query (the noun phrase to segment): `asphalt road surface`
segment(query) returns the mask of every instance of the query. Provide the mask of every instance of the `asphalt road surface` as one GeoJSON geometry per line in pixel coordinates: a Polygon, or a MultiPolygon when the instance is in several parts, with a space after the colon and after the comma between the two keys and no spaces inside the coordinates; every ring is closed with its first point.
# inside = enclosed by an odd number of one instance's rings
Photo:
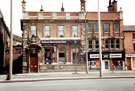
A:
{"type": "Polygon", "coordinates": [[[127,78],[129,79],[98,79],[82,80],[65,80],[49,81],[33,82],[24,82],[8,83],[0,83],[0,91],[135,91],[135,79],[127,78]]]}

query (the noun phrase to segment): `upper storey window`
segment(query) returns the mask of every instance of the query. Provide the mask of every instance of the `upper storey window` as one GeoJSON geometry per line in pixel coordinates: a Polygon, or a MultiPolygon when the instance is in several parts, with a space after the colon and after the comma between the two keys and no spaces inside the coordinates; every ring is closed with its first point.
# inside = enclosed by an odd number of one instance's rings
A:
{"type": "Polygon", "coordinates": [[[36,25],[31,25],[31,36],[37,36],[37,31],[36,33],[37,28],[36,25]]]}
{"type": "Polygon", "coordinates": [[[109,33],[109,24],[105,23],[107,24],[104,24],[104,33],[109,33]]]}
{"type": "Polygon", "coordinates": [[[50,37],[50,25],[45,25],[44,28],[44,36],[46,37],[50,37]]]}
{"type": "Polygon", "coordinates": [[[78,26],[77,25],[73,25],[72,28],[72,37],[77,37],[78,35],[78,26]]]}
{"type": "Polygon", "coordinates": [[[92,24],[88,24],[88,33],[92,33],[92,24]]]}
{"type": "Polygon", "coordinates": [[[64,37],[64,25],[59,25],[58,28],[58,36],[60,37],[64,37]]]}
{"type": "Polygon", "coordinates": [[[97,23],[95,24],[94,25],[94,29],[95,33],[98,33],[98,28],[99,28],[97,23]]]}
{"type": "Polygon", "coordinates": [[[119,33],[119,24],[114,24],[114,33],[119,33]]]}

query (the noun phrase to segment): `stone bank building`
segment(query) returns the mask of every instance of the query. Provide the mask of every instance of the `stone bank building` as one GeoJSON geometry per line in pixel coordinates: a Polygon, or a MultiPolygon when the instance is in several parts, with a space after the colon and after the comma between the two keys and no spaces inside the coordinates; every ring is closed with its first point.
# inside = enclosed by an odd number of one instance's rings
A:
{"type": "MultiPolygon", "coordinates": [[[[23,67],[22,69],[23,73],[31,72],[35,72],[58,71],[72,71],[76,69],[80,71],[85,70],[85,66],[86,58],[85,52],[88,51],[88,57],[90,68],[91,69],[99,69],[99,59],[98,50],[99,46],[98,41],[98,21],[97,12],[86,12],[86,1],[84,0],[80,0],[80,5],[81,7],[79,12],[66,12],[65,13],[63,4],[60,12],[48,12],[44,11],[42,7],[41,7],[40,11],[36,11],[32,12],[30,11],[26,11],[26,1],[24,0],[22,2],[22,7],[23,19],[21,19],[21,28],[23,32],[22,38],[23,40],[23,61],[22,65],[23,67]],[[86,46],[88,47],[86,50],[86,46]]],[[[101,12],[101,26],[102,38],[103,62],[104,70],[110,70],[112,66],[112,64],[115,69],[122,69],[124,62],[124,53],[123,22],[122,10],[118,11],[117,10],[117,2],[118,1],[114,0],[113,1],[109,0],[108,11],[106,12],[101,12]]]]}

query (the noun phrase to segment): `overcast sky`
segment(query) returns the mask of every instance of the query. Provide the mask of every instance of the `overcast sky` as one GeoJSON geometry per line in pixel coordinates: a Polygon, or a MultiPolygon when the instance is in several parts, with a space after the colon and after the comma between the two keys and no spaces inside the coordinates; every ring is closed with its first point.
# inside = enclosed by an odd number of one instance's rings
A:
{"type": "MultiPolygon", "coordinates": [[[[79,12],[80,10],[80,0],[24,0],[27,2],[26,5],[26,10],[29,11],[39,11],[41,6],[42,5],[43,5],[44,11],[60,11],[62,2],[64,3],[65,12],[66,11],[75,11],[79,12]]],[[[121,6],[124,13],[124,25],[135,25],[135,0],[117,0],[118,2],[118,9],[119,11],[121,6]]],[[[22,0],[13,0],[13,33],[19,35],[20,37],[22,33],[20,27],[20,20],[22,17],[22,11],[21,4],[22,0]]],[[[5,21],[8,27],[11,28],[9,27],[10,23],[10,0],[0,0],[0,8],[4,16],[5,21]]],[[[89,11],[97,11],[97,0],[86,0],[86,10],[89,11]]],[[[107,11],[107,7],[109,2],[109,0],[100,0],[100,11],[107,11]]]]}

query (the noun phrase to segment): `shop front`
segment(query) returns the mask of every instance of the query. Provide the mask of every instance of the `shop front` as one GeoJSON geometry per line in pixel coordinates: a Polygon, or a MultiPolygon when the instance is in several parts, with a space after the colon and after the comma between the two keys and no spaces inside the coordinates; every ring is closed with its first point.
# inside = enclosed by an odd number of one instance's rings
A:
{"type": "Polygon", "coordinates": [[[48,64],[53,64],[51,65],[60,64],[73,64],[80,61],[80,55],[79,57],[80,51],[80,40],[43,40],[42,39],[41,44],[44,49],[44,56],[45,62],[43,63],[48,64]]]}
{"type": "MultiPolygon", "coordinates": [[[[124,53],[120,52],[116,52],[118,53],[114,52],[116,53],[104,52],[102,54],[102,70],[123,70],[124,60],[123,61],[124,57],[124,53]]],[[[97,52],[90,52],[88,53],[89,57],[89,66],[90,68],[88,69],[93,70],[99,70],[100,68],[99,53],[97,52]]]]}
{"type": "Polygon", "coordinates": [[[126,70],[135,70],[135,54],[126,54],[125,63],[126,61],[126,70]]]}

